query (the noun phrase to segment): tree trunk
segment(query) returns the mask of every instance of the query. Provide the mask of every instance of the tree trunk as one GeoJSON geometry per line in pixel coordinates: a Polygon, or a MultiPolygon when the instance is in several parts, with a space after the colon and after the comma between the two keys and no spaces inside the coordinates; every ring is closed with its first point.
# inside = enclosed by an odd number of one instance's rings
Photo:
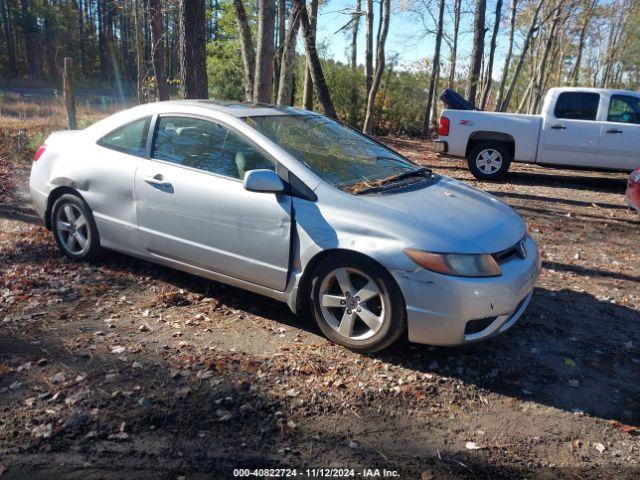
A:
{"type": "Polygon", "coordinates": [[[438,22],[437,25],[435,47],[432,65],[432,69],[427,98],[427,102],[424,119],[422,127],[422,134],[425,138],[429,133],[429,126],[431,122],[435,93],[437,86],[440,61],[440,53],[443,28],[443,23],[445,4],[445,0],[439,0],[438,22]]]}
{"type": "Polygon", "coordinates": [[[21,0],[21,24],[25,41],[27,66],[29,78],[39,79],[41,75],[39,52],[38,37],[39,30],[36,22],[36,18],[32,10],[32,6],[28,0],[21,0]]]}
{"type": "Polygon", "coordinates": [[[545,73],[548,69],[548,59],[555,42],[557,29],[561,18],[561,9],[562,3],[558,3],[556,12],[552,21],[551,27],[543,49],[542,57],[540,61],[536,72],[534,76],[534,82],[532,94],[532,100],[529,113],[535,113],[537,110],[543,95],[545,73]]]}
{"type": "Polygon", "coordinates": [[[287,31],[285,22],[286,12],[286,0],[277,0],[277,44],[275,60],[274,83],[274,93],[273,97],[277,99],[278,97],[280,76],[285,46],[286,34],[287,31]]]}
{"type": "Polygon", "coordinates": [[[519,60],[515,70],[510,84],[504,99],[499,111],[504,112],[508,107],[516,85],[527,54],[530,46],[532,37],[536,29],[540,10],[545,0],[539,0],[534,12],[525,37],[525,40],[519,60]]]}
{"type": "Polygon", "coordinates": [[[274,63],[274,53],[275,11],[276,9],[275,0],[259,0],[258,5],[259,10],[258,27],[257,52],[254,82],[253,102],[270,103],[272,99],[273,87],[274,63]]]}
{"type": "Polygon", "coordinates": [[[356,81],[357,77],[357,41],[361,12],[361,0],[356,0],[356,8],[352,18],[351,47],[351,53],[350,64],[352,75],[351,97],[350,102],[349,123],[353,126],[357,125],[358,107],[358,82],[356,81]]]}
{"type": "Polygon", "coordinates": [[[7,51],[7,71],[9,78],[14,78],[18,76],[16,60],[15,47],[13,37],[11,17],[9,7],[8,0],[1,0],[0,6],[2,9],[2,18],[5,40],[7,51]]]}
{"type": "Polygon", "coordinates": [[[486,6],[486,0],[477,0],[474,18],[474,24],[473,47],[471,58],[470,73],[467,87],[466,96],[468,100],[471,104],[476,104],[476,98],[484,53],[484,38],[486,30],[485,24],[486,6]]]}
{"type": "Polygon", "coordinates": [[[144,58],[144,48],[142,34],[142,28],[141,24],[139,0],[134,0],[134,13],[135,44],[136,50],[137,78],[137,97],[140,104],[145,103],[145,99],[144,84],[146,76],[144,58]]]}
{"type": "Polygon", "coordinates": [[[480,110],[485,110],[487,103],[492,84],[492,79],[494,58],[497,42],[497,38],[499,30],[501,18],[503,0],[496,0],[495,18],[490,45],[489,58],[487,63],[485,84],[482,92],[480,104],[480,110]]]}
{"type": "MultiPolygon", "coordinates": [[[[305,74],[303,88],[303,108],[307,110],[313,110],[313,96],[314,86],[311,73],[311,68],[309,63],[307,60],[307,66],[305,70],[305,74]]],[[[314,46],[314,52],[316,49],[316,38],[317,22],[318,0],[311,0],[311,2],[308,13],[308,17],[310,26],[310,40],[314,46]]]]}
{"type": "Polygon", "coordinates": [[[304,0],[293,0],[293,3],[299,5],[300,24],[304,41],[307,61],[307,63],[310,67],[310,74],[312,79],[314,90],[324,114],[332,118],[337,118],[336,112],[328,90],[316,48],[315,41],[312,35],[313,31],[309,18],[306,5],[304,0]]]}
{"type": "Polygon", "coordinates": [[[76,110],[72,79],[73,77],[73,67],[71,58],[66,57],[64,58],[63,81],[63,86],[64,98],[68,120],[68,130],[74,130],[77,128],[76,121],[76,110]]]}
{"type": "Polygon", "coordinates": [[[283,51],[280,69],[279,85],[277,99],[277,105],[292,105],[291,101],[293,92],[293,74],[295,66],[295,51],[297,35],[299,27],[299,4],[292,5],[289,20],[289,25],[283,43],[283,51]]]}
{"type": "Polygon", "coordinates": [[[383,12],[380,31],[378,37],[376,57],[376,66],[370,92],[368,96],[366,113],[363,132],[371,136],[373,128],[373,120],[376,96],[380,86],[385,66],[385,47],[390,21],[390,0],[382,0],[383,4],[383,12]]]}
{"type": "Polygon", "coordinates": [[[516,19],[518,0],[511,0],[510,19],[510,25],[508,45],[508,49],[505,58],[501,77],[497,95],[496,98],[495,111],[502,111],[501,106],[503,101],[504,91],[506,84],[508,74],[513,50],[514,38],[515,33],[516,19]]]}
{"type": "Polygon", "coordinates": [[[183,98],[188,99],[208,98],[208,83],[206,67],[206,25],[205,4],[204,0],[180,0],[180,63],[183,88],[183,98]]]}
{"type": "Polygon", "coordinates": [[[454,26],[452,44],[450,56],[450,63],[448,83],[449,88],[454,88],[456,70],[458,42],[460,21],[461,17],[461,0],[455,0],[454,5],[454,26]]]}
{"type": "Polygon", "coordinates": [[[373,77],[373,23],[374,19],[373,6],[373,0],[366,0],[366,19],[365,42],[365,93],[367,98],[368,98],[372,83],[373,77]]]}
{"type": "Polygon", "coordinates": [[[152,61],[156,83],[157,96],[159,101],[169,100],[169,93],[168,86],[165,75],[164,56],[164,49],[162,39],[163,34],[162,27],[162,17],[161,4],[159,0],[148,0],[149,15],[151,28],[152,61]]]}
{"type": "Polygon", "coordinates": [[[252,36],[245,9],[242,0],[233,0],[233,4],[236,16],[236,21],[239,34],[244,71],[244,80],[245,100],[250,102],[253,98],[254,81],[255,69],[255,52],[253,44],[252,36]]]}

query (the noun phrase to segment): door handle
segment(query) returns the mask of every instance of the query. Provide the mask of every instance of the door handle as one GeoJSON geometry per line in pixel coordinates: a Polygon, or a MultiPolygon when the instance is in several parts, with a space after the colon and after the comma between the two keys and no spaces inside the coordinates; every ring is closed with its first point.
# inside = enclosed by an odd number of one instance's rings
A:
{"type": "Polygon", "coordinates": [[[559,124],[557,124],[552,126],[549,128],[556,130],[566,130],[566,126],[559,124]]]}
{"type": "Polygon", "coordinates": [[[157,174],[154,176],[144,176],[143,179],[146,182],[152,185],[159,186],[165,188],[169,188],[173,185],[169,182],[164,181],[163,177],[161,174],[157,174]]]}
{"type": "Polygon", "coordinates": [[[609,129],[605,131],[607,132],[605,133],[612,134],[623,134],[623,131],[618,129],[609,129]]]}

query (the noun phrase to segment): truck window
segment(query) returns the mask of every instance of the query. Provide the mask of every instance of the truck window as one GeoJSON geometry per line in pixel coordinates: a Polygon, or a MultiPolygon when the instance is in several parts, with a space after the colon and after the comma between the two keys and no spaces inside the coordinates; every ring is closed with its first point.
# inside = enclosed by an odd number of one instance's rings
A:
{"type": "Polygon", "coordinates": [[[607,121],[610,122],[623,123],[640,124],[640,97],[636,97],[625,95],[613,95],[610,101],[607,121]]]}
{"type": "Polygon", "coordinates": [[[597,116],[600,95],[596,93],[580,92],[563,92],[558,97],[554,112],[555,117],[561,119],[592,120],[596,120],[597,116]]]}

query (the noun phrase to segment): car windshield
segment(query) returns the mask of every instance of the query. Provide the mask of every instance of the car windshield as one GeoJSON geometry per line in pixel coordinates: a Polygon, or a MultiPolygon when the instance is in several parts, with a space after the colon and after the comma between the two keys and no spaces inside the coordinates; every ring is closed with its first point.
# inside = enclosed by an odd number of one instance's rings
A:
{"type": "Polygon", "coordinates": [[[386,148],[367,137],[329,118],[316,114],[257,116],[245,118],[246,123],[265,135],[293,156],[302,162],[323,179],[337,187],[356,193],[380,189],[383,184],[402,182],[407,183],[418,181],[431,171],[419,167],[391,150],[386,148]]]}

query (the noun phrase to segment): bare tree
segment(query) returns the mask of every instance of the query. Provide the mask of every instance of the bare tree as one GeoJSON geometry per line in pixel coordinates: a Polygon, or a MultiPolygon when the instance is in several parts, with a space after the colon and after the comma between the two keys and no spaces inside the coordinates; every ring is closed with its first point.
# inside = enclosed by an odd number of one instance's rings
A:
{"type": "Polygon", "coordinates": [[[299,18],[299,4],[293,4],[290,12],[287,31],[284,40],[282,58],[280,67],[280,71],[277,100],[277,104],[282,105],[291,105],[292,94],[293,90],[293,73],[295,65],[295,53],[296,39],[300,23],[299,18]]]}
{"type": "Polygon", "coordinates": [[[253,98],[255,68],[255,51],[251,31],[244,6],[242,0],[233,0],[233,5],[235,13],[237,26],[239,33],[241,52],[243,61],[244,81],[245,100],[250,102],[253,98]]]}
{"type": "Polygon", "coordinates": [[[586,37],[587,30],[592,19],[592,14],[597,4],[598,0],[590,0],[586,7],[584,12],[579,34],[579,38],[577,48],[576,60],[569,75],[570,84],[574,86],[578,84],[583,53],[586,37]]]}
{"type": "Polygon", "coordinates": [[[307,62],[312,80],[314,90],[324,114],[332,118],[337,118],[336,112],[325,80],[320,61],[316,48],[315,39],[312,35],[313,31],[309,18],[305,0],[292,0],[293,4],[299,4],[300,25],[304,41],[307,62]]]}
{"type": "Polygon", "coordinates": [[[507,50],[504,61],[502,72],[495,105],[495,111],[501,111],[501,106],[503,101],[504,91],[511,61],[513,50],[516,22],[516,18],[518,3],[519,0],[511,0],[509,36],[507,50]]]}
{"type": "Polygon", "coordinates": [[[539,0],[531,19],[529,26],[525,35],[525,41],[521,52],[520,57],[504,99],[500,106],[499,111],[505,112],[508,107],[528,52],[534,32],[538,29],[538,19],[540,11],[545,1],[546,0],[539,0]]]}
{"type": "Polygon", "coordinates": [[[448,83],[449,88],[453,88],[455,80],[456,71],[458,40],[461,15],[461,0],[454,0],[454,24],[450,56],[450,63],[448,83]]]}
{"type": "Polygon", "coordinates": [[[370,135],[372,132],[376,96],[380,87],[385,66],[385,46],[389,28],[390,18],[390,0],[381,0],[383,3],[383,9],[377,44],[376,55],[376,66],[372,83],[367,100],[367,106],[363,132],[370,135]]]}
{"type": "MultiPolygon", "coordinates": [[[[307,60],[307,66],[305,71],[305,75],[303,87],[303,108],[307,110],[313,110],[313,95],[314,87],[310,63],[307,60]]],[[[309,21],[310,30],[308,34],[309,36],[308,41],[314,44],[314,52],[316,48],[316,34],[317,22],[318,0],[311,0],[308,10],[307,16],[309,21]]]]}
{"type": "Polygon", "coordinates": [[[184,90],[183,95],[185,99],[208,98],[208,83],[206,67],[206,25],[205,4],[204,0],[180,0],[180,53],[181,75],[184,90]]]}
{"type": "Polygon", "coordinates": [[[254,89],[253,98],[254,102],[262,102],[267,103],[271,102],[273,85],[274,63],[274,56],[275,50],[274,43],[275,21],[275,0],[258,0],[258,27],[257,52],[254,81],[254,89]]]}
{"type": "Polygon", "coordinates": [[[169,90],[165,75],[164,59],[165,57],[164,50],[162,20],[161,2],[158,0],[148,0],[148,5],[151,30],[152,61],[156,83],[157,95],[159,101],[169,100],[169,90]]]}
{"type": "Polygon", "coordinates": [[[355,80],[357,71],[357,41],[360,21],[361,13],[361,0],[356,0],[356,5],[352,20],[351,47],[351,52],[350,65],[354,80],[351,89],[351,106],[349,114],[349,121],[351,125],[355,125],[357,121],[358,105],[358,85],[355,80]]]}
{"type": "Polygon", "coordinates": [[[373,78],[373,33],[374,29],[373,24],[374,19],[373,4],[373,0],[366,0],[365,27],[365,91],[367,98],[371,89],[373,78]]]}
{"type": "Polygon", "coordinates": [[[445,4],[445,0],[439,0],[438,18],[436,30],[436,38],[432,66],[431,76],[428,90],[427,101],[422,129],[422,135],[426,137],[429,132],[429,124],[431,123],[435,92],[439,78],[440,62],[440,56],[441,42],[443,30],[443,23],[445,4]]]}
{"type": "Polygon", "coordinates": [[[467,98],[470,103],[475,104],[484,53],[484,39],[486,31],[485,21],[486,9],[486,0],[476,0],[476,6],[474,18],[473,45],[468,83],[466,93],[467,98]]]}
{"type": "Polygon", "coordinates": [[[502,8],[503,0],[496,0],[495,16],[490,45],[489,56],[486,69],[486,77],[485,82],[481,96],[480,105],[480,110],[485,110],[487,103],[492,84],[492,80],[494,60],[495,52],[497,44],[497,38],[499,30],[502,13],[502,8]]]}
{"type": "Polygon", "coordinates": [[[140,11],[139,0],[134,0],[133,6],[135,37],[136,56],[137,74],[137,97],[139,103],[145,103],[145,99],[144,84],[146,76],[146,71],[144,63],[144,50],[142,34],[142,25],[140,17],[140,11]]]}

